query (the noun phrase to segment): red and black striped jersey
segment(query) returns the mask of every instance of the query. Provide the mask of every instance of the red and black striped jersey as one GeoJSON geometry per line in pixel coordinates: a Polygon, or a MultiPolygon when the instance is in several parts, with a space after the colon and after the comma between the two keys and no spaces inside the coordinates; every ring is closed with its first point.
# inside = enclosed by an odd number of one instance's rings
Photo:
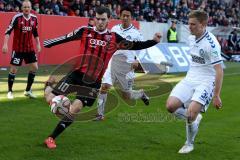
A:
{"type": "Polygon", "coordinates": [[[13,30],[14,30],[13,44],[13,50],[17,53],[21,52],[22,53],[35,51],[34,50],[32,38],[32,34],[34,37],[38,37],[38,33],[37,29],[38,25],[37,17],[35,15],[31,14],[30,13],[29,18],[27,18],[22,14],[24,13],[17,13],[12,19],[5,33],[6,34],[10,35],[13,30]]]}
{"type": "Polygon", "coordinates": [[[59,44],[75,40],[81,40],[80,46],[80,50],[79,54],[83,56],[79,56],[80,59],[76,68],[81,72],[93,78],[98,81],[100,81],[108,65],[109,61],[116,50],[122,49],[125,50],[138,50],[148,48],[158,43],[154,40],[142,41],[134,41],[132,42],[125,39],[116,33],[106,30],[102,32],[97,31],[95,27],[81,27],[66,35],[54,39],[44,40],[44,47],[48,48],[59,44]]]}

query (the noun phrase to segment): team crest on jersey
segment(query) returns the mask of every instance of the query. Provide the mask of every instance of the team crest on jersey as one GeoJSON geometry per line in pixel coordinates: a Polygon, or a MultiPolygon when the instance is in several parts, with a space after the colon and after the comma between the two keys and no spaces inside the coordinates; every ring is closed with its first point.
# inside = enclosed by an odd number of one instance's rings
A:
{"type": "Polygon", "coordinates": [[[202,57],[204,57],[204,50],[202,49],[199,50],[199,55],[202,57]]]}
{"type": "Polygon", "coordinates": [[[87,37],[91,38],[93,36],[90,34],[88,34],[87,37]]]}
{"type": "Polygon", "coordinates": [[[107,41],[110,41],[112,37],[112,35],[105,35],[104,39],[107,41]]]}
{"type": "Polygon", "coordinates": [[[202,49],[199,50],[199,55],[206,61],[210,60],[209,55],[202,49]]]}
{"type": "Polygon", "coordinates": [[[30,23],[32,27],[34,25],[34,21],[32,21],[30,23]]]}

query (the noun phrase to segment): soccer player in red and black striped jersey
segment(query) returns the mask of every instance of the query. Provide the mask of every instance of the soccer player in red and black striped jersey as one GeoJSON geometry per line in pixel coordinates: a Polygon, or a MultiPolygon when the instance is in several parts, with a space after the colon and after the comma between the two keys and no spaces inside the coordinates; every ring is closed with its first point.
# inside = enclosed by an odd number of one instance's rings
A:
{"type": "Polygon", "coordinates": [[[36,41],[37,48],[37,52],[41,52],[41,48],[37,29],[38,24],[37,17],[34,15],[30,13],[31,9],[31,2],[28,0],[24,0],[22,4],[22,13],[19,13],[14,16],[11,21],[5,33],[4,43],[3,46],[2,51],[5,55],[8,51],[8,43],[10,35],[14,30],[13,44],[11,60],[10,65],[10,71],[8,77],[8,92],[7,96],[9,99],[13,99],[13,92],[12,88],[17,70],[17,66],[21,66],[23,59],[27,65],[28,64],[30,69],[28,74],[28,78],[26,90],[25,89],[24,95],[29,97],[31,98],[35,98],[36,96],[32,93],[31,88],[32,85],[34,81],[35,75],[36,72],[38,68],[37,61],[37,57],[36,57],[33,45],[32,36],[33,35],[36,41]]]}
{"type": "MultiPolygon", "coordinates": [[[[45,90],[45,97],[48,102],[58,94],[67,94],[68,89],[62,88],[64,86],[69,86],[69,84],[75,85],[79,85],[90,88],[90,90],[98,90],[101,85],[101,80],[104,73],[108,65],[110,59],[116,50],[122,49],[135,50],[139,50],[147,48],[155,45],[159,42],[161,37],[160,33],[156,33],[153,40],[143,41],[134,42],[128,41],[116,33],[111,32],[106,29],[109,21],[110,13],[109,9],[105,7],[96,7],[95,27],[82,27],[64,36],[57,38],[51,39],[44,41],[44,46],[49,47],[71,41],[77,40],[81,40],[80,53],[81,57],[75,70],[69,74],[55,87],[55,90],[51,91],[51,87],[47,86],[45,90]]],[[[45,141],[46,146],[51,149],[56,148],[55,139],[58,135],[64,131],[64,129],[70,125],[76,117],[77,113],[79,113],[83,106],[92,106],[96,98],[97,97],[90,97],[90,92],[89,94],[83,95],[78,94],[76,98],[70,107],[70,115],[64,117],[58,124],[55,129],[52,133],[45,141]],[[85,97],[88,95],[89,97],[85,97]]]]}

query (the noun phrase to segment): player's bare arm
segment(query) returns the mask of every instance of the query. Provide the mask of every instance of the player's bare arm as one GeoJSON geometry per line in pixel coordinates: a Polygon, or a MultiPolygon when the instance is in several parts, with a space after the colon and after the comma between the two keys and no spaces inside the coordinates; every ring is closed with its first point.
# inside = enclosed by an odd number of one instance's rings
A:
{"type": "Polygon", "coordinates": [[[41,51],[41,47],[39,37],[37,37],[35,38],[37,51],[39,54],[41,51]]]}
{"type": "Polygon", "coordinates": [[[9,36],[7,33],[4,38],[4,43],[2,49],[3,54],[9,53],[8,52],[8,46],[9,36]]]}
{"type": "Polygon", "coordinates": [[[223,70],[221,64],[218,64],[214,66],[215,72],[216,70],[215,83],[215,89],[214,93],[213,102],[214,107],[217,107],[215,108],[220,109],[222,105],[221,98],[220,99],[220,94],[222,86],[223,76],[223,70]]]}

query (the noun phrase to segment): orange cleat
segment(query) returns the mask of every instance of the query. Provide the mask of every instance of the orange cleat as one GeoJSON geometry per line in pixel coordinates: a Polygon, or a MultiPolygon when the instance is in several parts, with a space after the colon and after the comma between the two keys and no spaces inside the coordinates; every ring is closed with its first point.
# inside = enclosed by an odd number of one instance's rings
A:
{"type": "Polygon", "coordinates": [[[54,139],[52,137],[48,137],[44,142],[47,147],[47,148],[51,149],[55,149],[56,148],[56,144],[54,139]]]}

